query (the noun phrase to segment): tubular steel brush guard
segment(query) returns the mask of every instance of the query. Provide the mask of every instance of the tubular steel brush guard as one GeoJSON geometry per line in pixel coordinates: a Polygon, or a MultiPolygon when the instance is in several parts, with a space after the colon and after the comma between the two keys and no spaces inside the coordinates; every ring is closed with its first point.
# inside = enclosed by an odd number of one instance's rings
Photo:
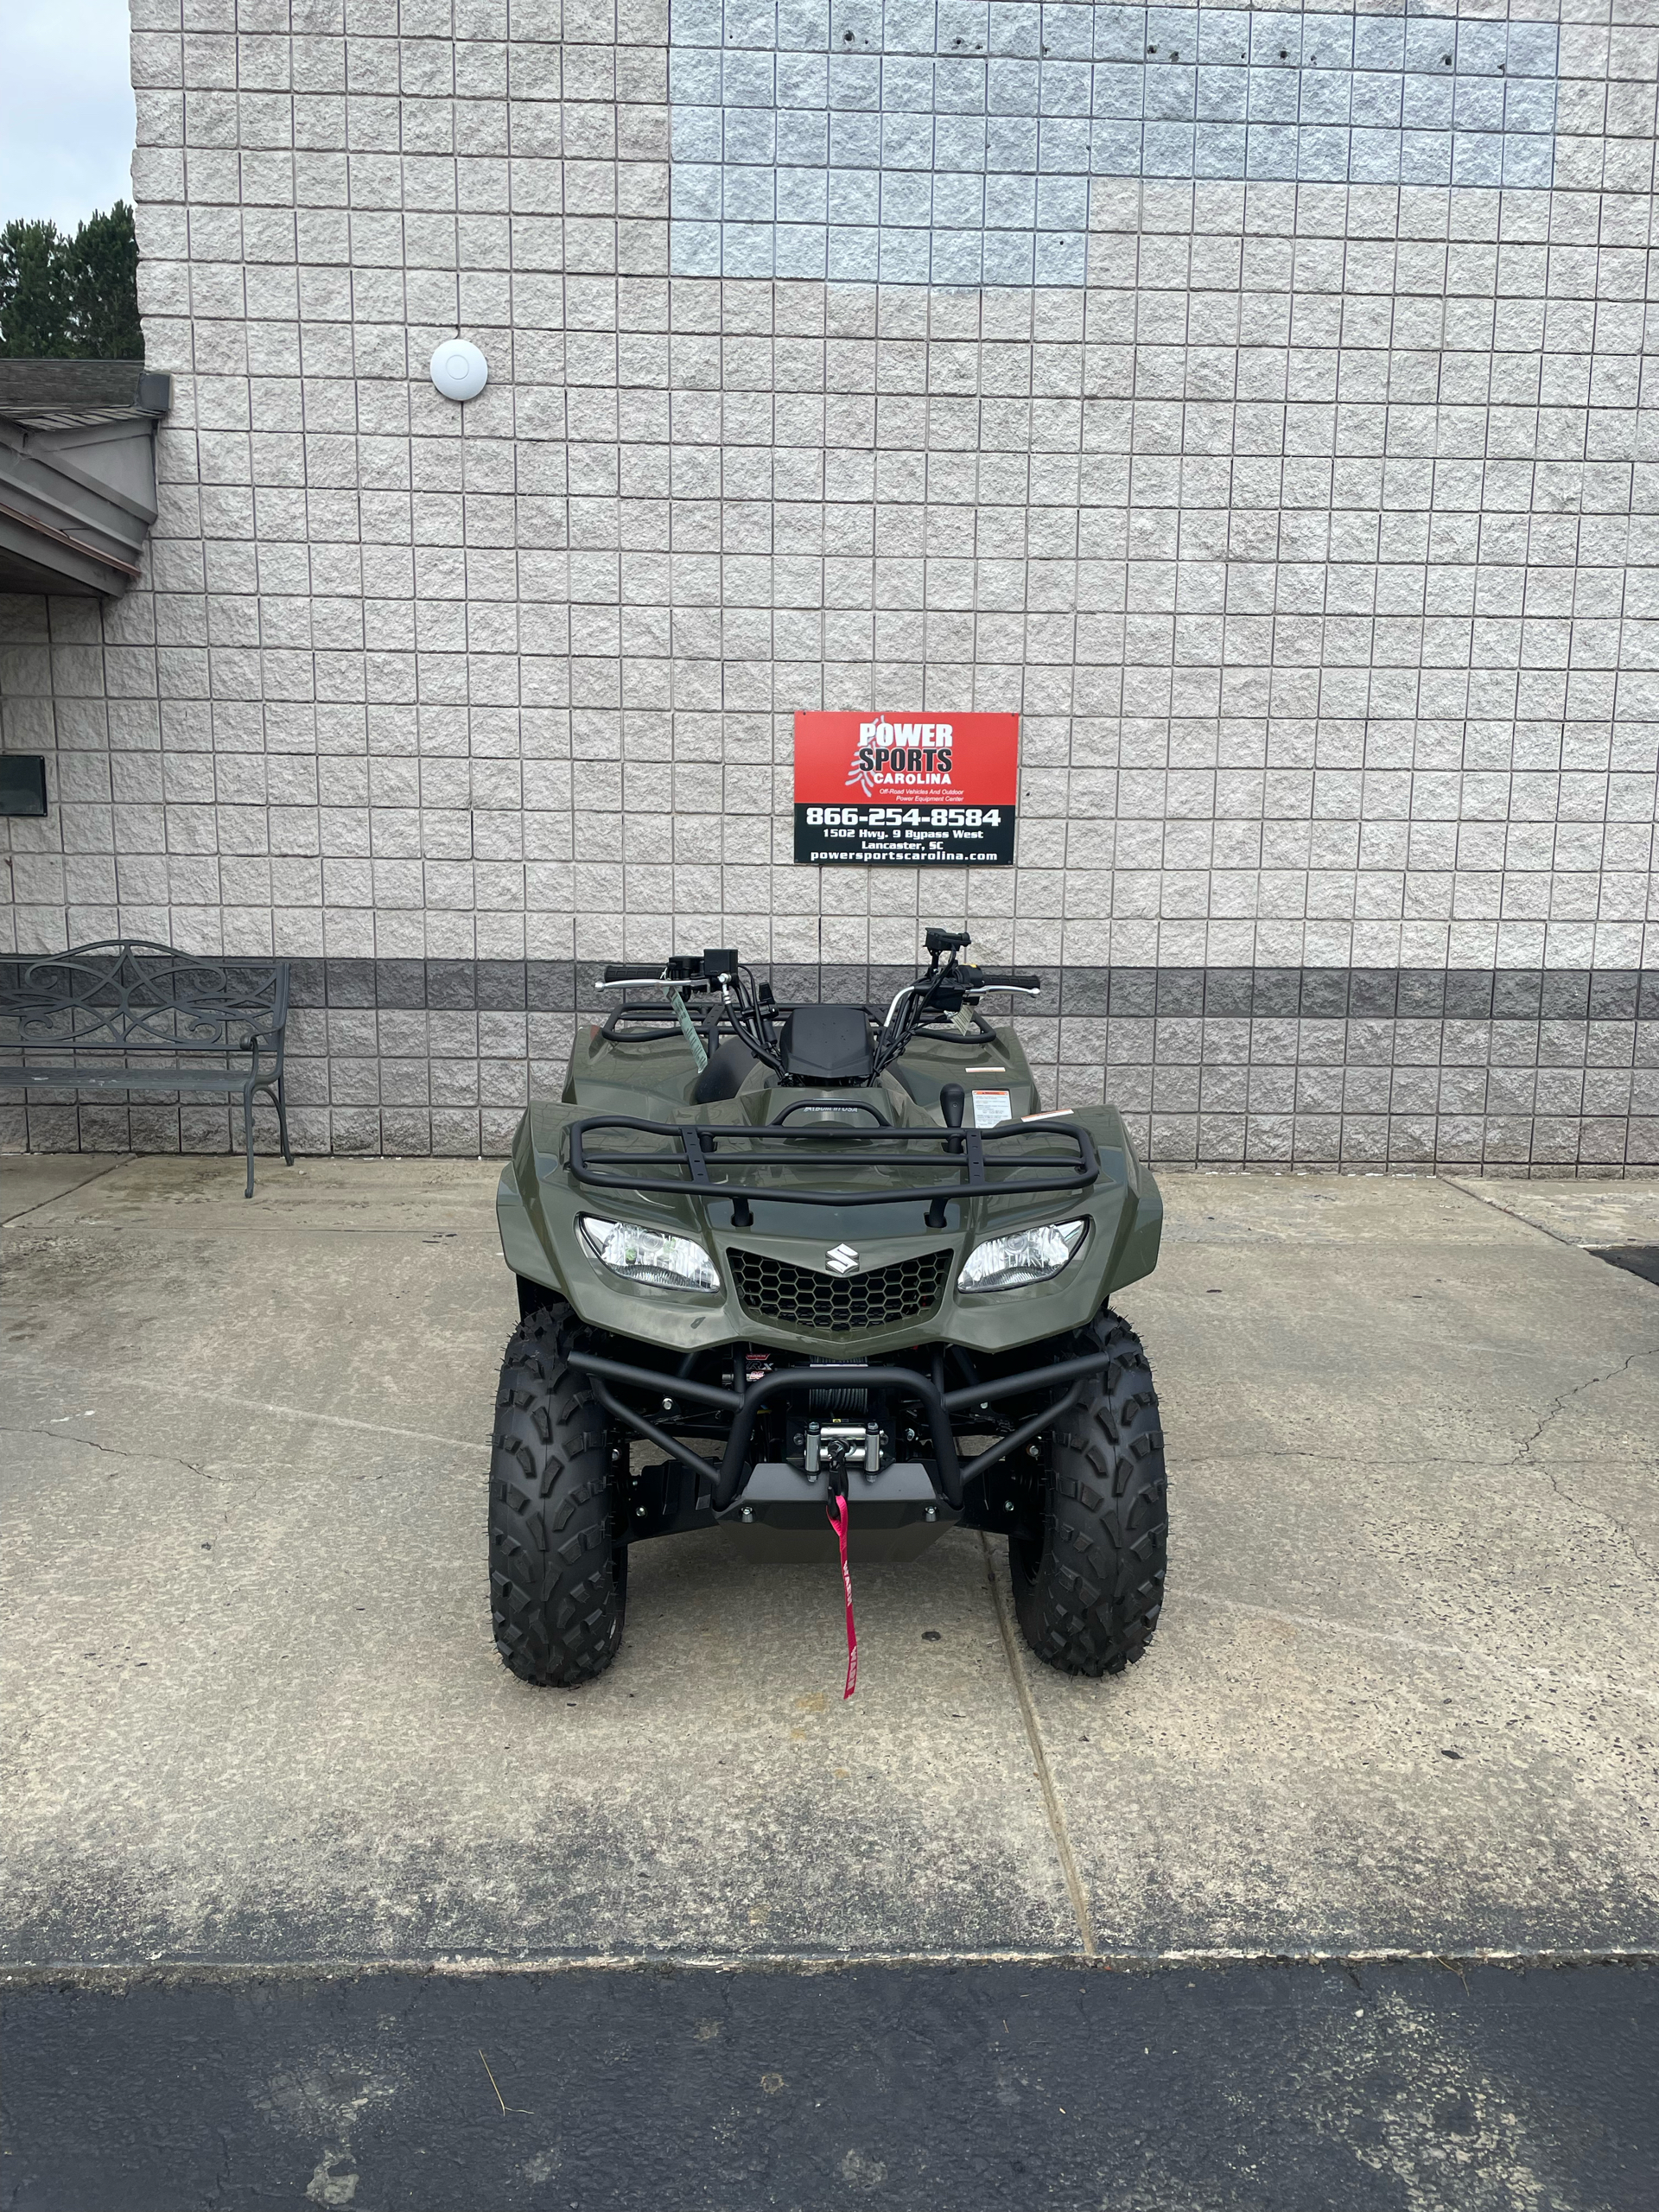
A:
{"type": "Polygon", "coordinates": [[[498,1218],[523,1318],[508,1346],[496,1403],[489,1504],[492,1612],[502,1659],[526,1682],[574,1684],[607,1667],[622,1640],[631,1547],[644,1538],[722,1527],[721,1543],[762,1558],[823,1560],[910,1558],[961,1527],[1006,1530],[1015,1611],[1027,1639],[1046,1662],[1074,1674],[1115,1673],[1141,1656],[1159,1618],[1166,1537],[1162,1437],[1145,1353],[1109,1300],[1156,1265],[1162,1203],[1111,1106],[1045,1109],[1017,1036],[981,1014],[986,994],[1034,992],[1039,979],[968,965],[966,933],[929,931],[925,970],[878,1006],[784,1003],[728,948],[607,970],[601,988],[634,994],[577,1039],[559,1100],[534,1104],[521,1122],[498,1195],[498,1218]]]}
{"type": "Polygon", "coordinates": [[[1027,1444],[1076,1402],[1077,1383],[1109,1366],[1111,1356],[1103,1352],[1065,1361],[944,1394],[929,1377],[908,1368],[819,1364],[777,1370],[739,1392],[672,1377],[674,1394],[732,1414],[732,1427],[724,1452],[716,1462],[681,1445],[645,1416],[615,1397],[607,1386],[613,1383],[660,1392],[665,1377],[658,1371],[630,1367],[572,1346],[567,1356],[571,1366],[595,1379],[595,1392],[607,1409],[688,1465],[713,1477],[713,1510],[723,1512],[735,1499],[756,1418],[762,1405],[786,1391],[810,1391],[842,1385],[863,1391],[884,1390],[919,1402],[927,1418],[938,1466],[937,1489],[948,1504],[961,1509],[964,1485],[1006,1455],[1027,1444]],[[994,1446],[963,1465],[957,1453],[950,1416],[982,1408],[993,1401],[1023,1395],[1062,1382],[1074,1386],[994,1446]]]}

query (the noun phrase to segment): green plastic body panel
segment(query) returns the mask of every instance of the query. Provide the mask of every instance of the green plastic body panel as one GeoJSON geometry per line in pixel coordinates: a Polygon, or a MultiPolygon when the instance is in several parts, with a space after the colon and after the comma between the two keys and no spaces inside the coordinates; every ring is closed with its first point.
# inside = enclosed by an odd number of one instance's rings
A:
{"type": "MultiPolygon", "coordinates": [[[[848,1105],[867,1098],[898,1127],[944,1128],[938,1093],[945,1082],[1007,1091],[1013,1118],[1042,1111],[1028,1062],[1010,1031],[965,1046],[924,1038],[867,1090],[782,1084],[757,1067],[734,1098],[694,1107],[690,1099],[696,1073],[685,1043],[610,1044],[594,1030],[576,1043],[562,1101],[533,1104],[520,1121],[498,1192],[498,1214],[505,1259],[517,1274],[563,1294],[583,1320],[607,1332],[682,1352],[735,1342],[822,1357],[872,1358],[915,1345],[952,1343],[992,1353],[1052,1338],[1086,1324],[1115,1290],[1152,1272],[1158,1257],[1163,1205],[1154,1178],[1137,1160],[1117,1111],[1109,1105],[1077,1109],[1067,1119],[1089,1129],[1101,1159],[1099,1179],[1083,1193],[951,1199],[944,1230],[925,1227],[926,1189],[887,1204],[843,1207],[789,1204],[790,1182],[823,1181],[823,1171],[766,1169],[768,1195],[752,1197],[753,1226],[734,1228],[729,1198],[628,1192],[579,1184],[565,1164],[568,1125],[585,1116],[610,1113],[735,1129],[771,1122],[784,1099],[848,1105]],[[951,1250],[948,1288],[927,1319],[836,1334],[753,1319],[739,1303],[728,1252],[733,1246],[823,1272],[827,1250],[845,1242],[859,1251],[861,1273],[922,1253],[951,1250]],[[722,1288],[707,1294],[657,1289],[625,1281],[592,1257],[578,1230],[582,1215],[638,1222],[695,1238],[713,1256],[722,1288]],[[957,1276],[968,1253],[985,1237],[1038,1223],[1082,1218],[1090,1225],[1078,1253],[1052,1281],[996,1293],[957,1293],[957,1276]]],[[[839,1186],[884,1188],[883,1170],[836,1169],[839,1186]]]]}

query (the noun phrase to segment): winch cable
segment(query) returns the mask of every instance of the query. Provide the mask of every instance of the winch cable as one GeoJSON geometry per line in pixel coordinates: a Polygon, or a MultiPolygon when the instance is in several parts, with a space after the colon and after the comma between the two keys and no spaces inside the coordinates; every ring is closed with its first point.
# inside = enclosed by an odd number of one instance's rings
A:
{"type": "Polygon", "coordinates": [[[827,1516],[838,1540],[842,1577],[845,1599],[848,1662],[843,1693],[843,1702],[851,1699],[855,1693],[858,1669],[857,1647],[853,1598],[848,1556],[849,1509],[847,1497],[843,1491],[830,1497],[826,1504],[827,1516]]]}

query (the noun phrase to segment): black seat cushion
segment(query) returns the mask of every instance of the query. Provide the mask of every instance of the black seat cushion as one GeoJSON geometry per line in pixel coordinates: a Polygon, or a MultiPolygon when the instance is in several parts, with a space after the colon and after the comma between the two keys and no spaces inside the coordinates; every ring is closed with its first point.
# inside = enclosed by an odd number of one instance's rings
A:
{"type": "Polygon", "coordinates": [[[735,1096],[755,1062],[753,1053],[737,1039],[729,1039],[716,1050],[697,1077],[691,1093],[692,1103],[700,1103],[727,1100],[735,1096]]]}

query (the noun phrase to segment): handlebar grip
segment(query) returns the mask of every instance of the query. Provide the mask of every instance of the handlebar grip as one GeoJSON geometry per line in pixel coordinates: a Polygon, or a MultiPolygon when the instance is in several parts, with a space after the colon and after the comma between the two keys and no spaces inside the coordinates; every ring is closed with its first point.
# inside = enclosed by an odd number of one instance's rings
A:
{"type": "Polygon", "coordinates": [[[1034,974],[982,970],[979,978],[981,986],[987,988],[1009,988],[1023,991],[1039,991],[1043,988],[1041,976],[1034,974]]]}
{"type": "Polygon", "coordinates": [[[617,963],[608,964],[605,969],[602,980],[606,984],[639,982],[662,982],[667,964],[665,961],[651,965],[617,963]]]}

